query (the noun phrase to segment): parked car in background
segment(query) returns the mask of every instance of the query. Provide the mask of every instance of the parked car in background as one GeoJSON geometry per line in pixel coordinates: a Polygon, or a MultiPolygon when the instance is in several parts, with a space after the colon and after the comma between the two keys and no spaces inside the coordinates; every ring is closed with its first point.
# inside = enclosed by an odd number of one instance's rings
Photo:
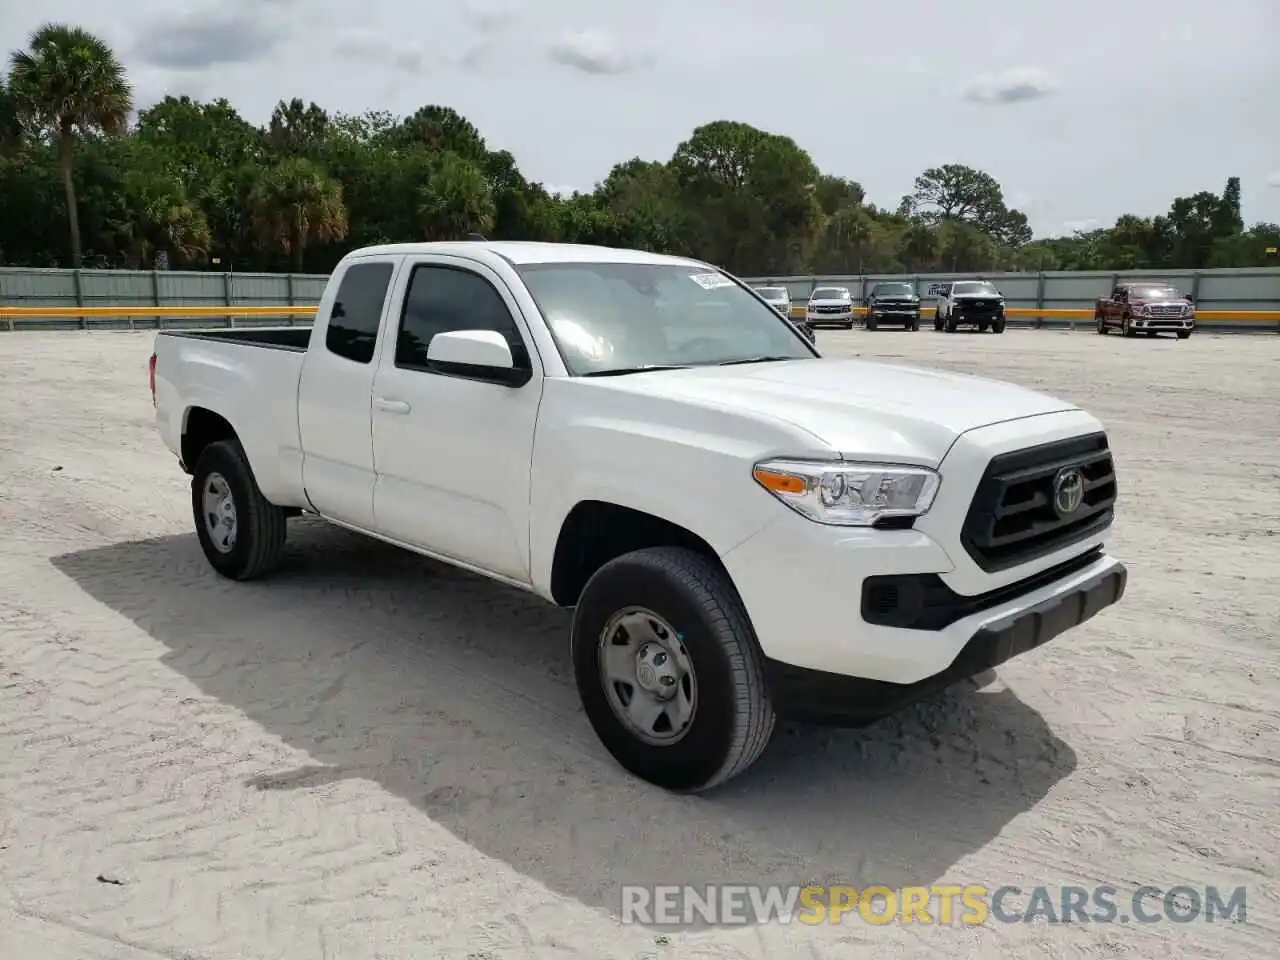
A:
{"type": "Polygon", "coordinates": [[[753,288],[768,304],[784,316],[790,318],[792,305],[789,290],[784,286],[762,286],[753,288]]]}
{"type": "MultiPolygon", "coordinates": [[[[148,372],[156,426],[189,482],[193,528],[211,568],[236,582],[266,577],[284,561],[289,519],[304,513],[533,594],[567,609],[568,655],[585,714],[605,747],[625,769],[668,790],[695,791],[721,784],[750,767],[770,740],[779,718],[859,725],[1040,646],[1122,599],[1128,572],[1103,549],[1114,519],[1118,485],[1105,427],[1073,403],[993,380],[820,355],[756,295],[713,265],[644,251],[544,243],[437,242],[368,247],[349,252],[334,268],[308,327],[158,332],[148,372]]],[[[478,617],[504,597],[470,590],[478,617]]],[[[448,591],[450,579],[433,574],[422,589],[448,591]]]]}
{"type": "Polygon", "coordinates": [[[995,333],[1003,333],[1006,325],[1005,302],[1004,297],[993,283],[984,280],[945,282],[938,287],[934,329],[953,333],[962,325],[976,326],[979,332],[990,330],[995,333]]]}
{"type": "Polygon", "coordinates": [[[1095,305],[1095,318],[1097,333],[1104,336],[1113,328],[1119,328],[1124,336],[1129,337],[1144,333],[1149,337],[1157,336],[1161,332],[1174,332],[1180,340],[1189,338],[1195,327],[1196,310],[1190,296],[1184,294],[1171,284],[1161,281],[1129,281],[1115,285],[1109,297],[1100,298],[1095,305]]]}
{"type": "Polygon", "coordinates": [[[847,287],[816,287],[811,293],[806,308],[806,321],[810,327],[825,326],[834,326],[852,330],[854,322],[854,307],[852,295],[847,287]]]}
{"type": "Polygon", "coordinates": [[[865,326],[868,331],[873,331],[883,324],[901,324],[905,329],[914,331],[919,329],[920,311],[920,297],[916,294],[912,284],[904,282],[881,282],[874,285],[868,297],[865,326]]]}

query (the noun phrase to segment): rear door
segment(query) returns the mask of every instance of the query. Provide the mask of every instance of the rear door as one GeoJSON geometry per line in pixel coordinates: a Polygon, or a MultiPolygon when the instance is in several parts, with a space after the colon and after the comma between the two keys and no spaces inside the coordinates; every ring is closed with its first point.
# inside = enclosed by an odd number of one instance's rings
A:
{"type": "Polygon", "coordinates": [[[317,333],[307,353],[299,383],[298,412],[303,461],[303,482],[310,503],[321,516],[364,529],[373,528],[373,490],[375,481],[371,419],[371,408],[376,352],[388,298],[401,259],[394,256],[357,258],[338,266],[317,312],[317,333]]]}

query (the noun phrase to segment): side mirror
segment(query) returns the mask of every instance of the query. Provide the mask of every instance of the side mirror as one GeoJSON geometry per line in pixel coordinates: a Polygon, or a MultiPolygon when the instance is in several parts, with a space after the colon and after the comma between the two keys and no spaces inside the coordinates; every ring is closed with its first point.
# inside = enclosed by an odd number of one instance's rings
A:
{"type": "Polygon", "coordinates": [[[522,385],[530,379],[532,371],[516,369],[509,344],[503,334],[490,330],[457,330],[437,334],[431,338],[427,352],[428,363],[440,372],[474,379],[494,381],[514,386],[522,385]]]}

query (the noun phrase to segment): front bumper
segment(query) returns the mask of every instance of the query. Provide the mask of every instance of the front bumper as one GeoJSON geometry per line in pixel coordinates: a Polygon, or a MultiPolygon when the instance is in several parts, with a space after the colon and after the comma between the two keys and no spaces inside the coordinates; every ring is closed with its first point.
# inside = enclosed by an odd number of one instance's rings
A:
{"type": "Polygon", "coordinates": [[[824,313],[806,312],[805,321],[812,326],[818,326],[830,324],[839,325],[852,324],[854,317],[853,310],[841,313],[824,313]]]}
{"type": "Polygon", "coordinates": [[[1134,330],[1157,331],[1189,331],[1194,329],[1196,321],[1192,318],[1138,317],[1131,319],[1131,325],[1134,330]]]}
{"type": "Polygon", "coordinates": [[[875,307],[868,310],[867,318],[871,320],[890,322],[919,322],[921,315],[920,310],[916,308],[905,307],[901,308],[887,307],[875,307]]]}
{"type": "Polygon", "coordinates": [[[772,658],[766,658],[766,680],[776,711],[792,719],[839,725],[859,725],[873,721],[957,681],[974,676],[1044,644],[1120,600],[1127,586],[1127,571],[1123,564],[1103,556],[1090,574],[1040,600],[975,624],[955,658],[945,668],[912,683],[896,683],[850,676],[791,665],[772,658]]]}

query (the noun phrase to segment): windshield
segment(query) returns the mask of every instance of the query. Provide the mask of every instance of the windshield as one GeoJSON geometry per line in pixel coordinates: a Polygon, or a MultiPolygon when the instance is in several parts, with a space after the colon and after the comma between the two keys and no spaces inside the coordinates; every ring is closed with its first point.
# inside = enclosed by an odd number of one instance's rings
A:
{"type": "Polygon", "coordinates": [[[1130,288],[1130,296],[1135,299],[1165,300],[1172,299],[1183,299],[1183,295],[1174,287],[1162,285],[1145,285],[1130,288]]]}
{"type": "Polygon", "coordinates": [[[953,294],[960,295],[968,295],[999,296],[998,291],[994,285],[988,282],[980,282],[972,281],[970,282],[958,282],[954,284],[953,294]]]}
{"type": "Polygon", "coordinates": [[[816,300],[825,299],[848,299],[850,295],[849,291],[844,288],[816,288],[812,293],[810,299],[816,300]]]}
{"type": "Polygon", "coordinates": [[[778,287],[761,287],[756,289],[762,298],[769,300],[789,300],[789,293],[786,288],[778,287]]]}
{"type": "Polygon", "coordinates": [[[879,297],[910,297],[915,295],[912,286],[906,283],[882,283],[876,285],[872,291],[872,296],[879,297]]]}
{"type": "Polygon", "coordinates": [[[722,272],[692,265],[601,262],[522,264],[516,268],[546,320],[571,375],[580,376],[653,367],[709,365],[757,358],[816,359],[815,353],[795,327],[722,272]]]}

